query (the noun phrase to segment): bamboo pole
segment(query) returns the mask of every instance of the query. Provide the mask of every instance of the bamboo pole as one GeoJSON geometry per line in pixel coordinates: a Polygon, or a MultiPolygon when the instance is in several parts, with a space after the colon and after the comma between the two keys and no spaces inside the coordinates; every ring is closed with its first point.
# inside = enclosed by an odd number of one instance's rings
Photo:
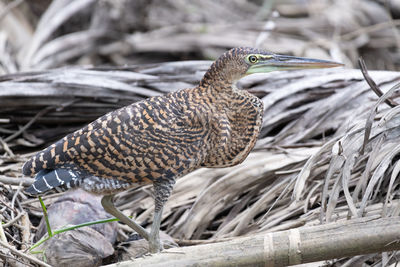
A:
{"type": "Polygon", "coordinates": [[[111,265],[107,267],[142,266],[228,266],[285,266],[352,256],[363,254],[376,253],[400,249],[400,217],[380,218],[360,218],[352,220],[309,227],[304,227],[277,232],[237,238],[231,241],[171,249],[165,250],[161,253],[111,265]]]}

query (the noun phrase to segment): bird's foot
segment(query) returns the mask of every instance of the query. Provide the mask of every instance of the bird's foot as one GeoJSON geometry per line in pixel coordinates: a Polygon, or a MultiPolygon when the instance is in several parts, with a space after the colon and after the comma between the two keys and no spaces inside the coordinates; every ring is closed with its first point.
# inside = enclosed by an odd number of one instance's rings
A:
{"type": "Polygon", "coordinates": [[[172,239],[170,240],[164,240],[157,242],[158,241],[149,242],[149,250],[150,254],[158,253],[166,249],[172,248],[179,247],[172,239]]]}
{"type": "Polygon", "coordinates": [[[158,253],[162,251],[164,248],[162,243],[159,238],[154,238],[150,237],[149,241],[148,239],[149,247],[149,252],[152,254],[158,253]]]}

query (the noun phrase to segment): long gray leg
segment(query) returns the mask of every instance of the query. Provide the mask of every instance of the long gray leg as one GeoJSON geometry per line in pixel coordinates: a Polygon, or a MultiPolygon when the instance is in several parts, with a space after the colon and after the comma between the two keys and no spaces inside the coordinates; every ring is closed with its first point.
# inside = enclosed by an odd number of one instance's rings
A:
{"type": "Polygon", "coordinates": [[[161,245],[159,234],[163,208],[165,203],[168,199],[171,193],[174,184],[173,180],[168,181],[163,181],[158,182],[158,181],[154,182],[155,200],[155,210],[151,230],[149,242],[149,249],[150,253],[155,253],[160,252],[163,248],[162,243],[161,245]]]}
{"type": "Polygon", "coordinates": [[[135,231],[141,236],[145,239],[150,242],[150,234],[141,226],[137,223],[132,220],[117,209],[114,205],[112,200],[114,195],[107,195],[102,198],[101,203],[106,212],[114,216],[124,223],[126,224],[135,231]]]}

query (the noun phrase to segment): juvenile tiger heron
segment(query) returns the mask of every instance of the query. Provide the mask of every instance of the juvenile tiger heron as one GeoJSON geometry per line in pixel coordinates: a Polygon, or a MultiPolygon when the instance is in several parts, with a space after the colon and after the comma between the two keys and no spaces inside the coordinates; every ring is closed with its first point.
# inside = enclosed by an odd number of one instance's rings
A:
{"type": "Polygon", "coordinates": [[[127,224],[149,242],[149,250],[153,253],[163,250],[159,238],[159,231],[163,207],[171,192],[177,178],[201,167],[225,167],[237,165],[245,159],[255,144],[262,124],[263,108],[262,101],[246,91],[238,89],[235,85],[236,81],[249,74],[283,70],[336,67],[343,64],[328,61],[280,55],[252,48],[234,48],[220,56],[207,71],[198,86],[143,100],[104,115],[87,126],[68,135],[54,144],[39,152],[24,165],[23,174],[31,176],[36,174],[35,181],[26,191],[33,195],[41,194],[56,187],[69,188],[78,186],[90,192],[103,195],[102,204],[105,210],[127,224]],[[153,222],[150,233],[114,207],[112,200],[114,194],[134,186],[153,183],[155,194],[155,209],[153,222]]]}

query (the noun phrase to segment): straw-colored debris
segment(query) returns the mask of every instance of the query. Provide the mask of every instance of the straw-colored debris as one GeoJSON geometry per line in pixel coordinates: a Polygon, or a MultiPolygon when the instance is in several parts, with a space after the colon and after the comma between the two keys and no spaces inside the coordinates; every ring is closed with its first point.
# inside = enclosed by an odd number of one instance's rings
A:
{"type": "MultiPolygon", "coordinates": [[[[133,1],[55,0],[47,9],[30,1],[0,1],[0,167],[0,221],[0,240],[13,246],[9,249],[0,244],[0,262],[35,262],[23,250],[30,247],[42,213],[38,201],[24,194],[22,189],[32,181],[21,175],[21,166],[34,152],[111,110],[148,97],[192,86],[197,83],[212,61],[192,60],[214,58],[227,49],[236,46],[256,46],[276,52],[324,59],[328,58],[346,63],[347,68],[273,73],[246,77],[237,85],[253,93],[262,99],[265,109],[263,127],[256,147],[243,164],[226,169],[200,169],[179,179],[165,208],[161,228],[183,246],[235,240],[239,237],[263,234],[306,226],[311,226],[363,217],[373,219],[400,216],[399,188],[400,122],[399,91],[400,73],[386,70],[398,70],[399,35],[396,5],[384,5],[371,1],[312,1],[306,6],[293,1],[279,1],[271,6],[265,1],[263,5],[245,1],[199,1],[189,4],[184,1],[133,1]],[[358,56],[364,56],[368,69],[379,69],[387,71],[369,71],[370,76],[385,94],[379,98],[366,82],[360,70],[356,70],[358,56]]],[[[151,186],[120,193],[116,200],[117,206],[145,226],[151,225],[153,202],[151,186]]],[[[393,264],[398,253],[383,253],[334,260],[339,264],[393,264]]],[[[130,234],[130,230],[122,225],[117,235],[120,242],[130,234]]],[[[49,206],[58,194],[50,194],[43,199],[49,206]]]]}

